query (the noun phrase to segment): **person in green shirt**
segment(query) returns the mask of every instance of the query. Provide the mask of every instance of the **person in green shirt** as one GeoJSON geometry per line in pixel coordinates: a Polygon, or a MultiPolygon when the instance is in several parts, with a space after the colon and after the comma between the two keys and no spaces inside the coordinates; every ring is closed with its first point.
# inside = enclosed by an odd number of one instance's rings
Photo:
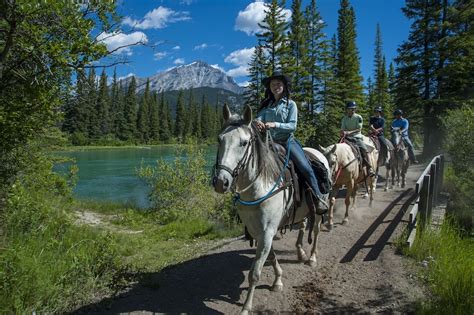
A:
{"type": "Polygon", "coordinates": [[[367,170],[367,174],[374,177],[375,173],[370,164],[368,158],[368,153],[367,148],[363,141],[362,133],[361,132],[363,123],[363,119],[361,115],[355,113],[356,109],[356,104],[353,100],[346,103],[346,115],[342,118],[341,125],[341,137],[345,137],[349,141],[355,144],[359,147],[363,159],[363,163],[367,170]]]}

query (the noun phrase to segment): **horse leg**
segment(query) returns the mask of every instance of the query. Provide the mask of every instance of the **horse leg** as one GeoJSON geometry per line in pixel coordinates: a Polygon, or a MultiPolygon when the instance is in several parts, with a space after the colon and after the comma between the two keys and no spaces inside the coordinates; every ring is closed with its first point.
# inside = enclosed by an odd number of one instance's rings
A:
{"type": "Polygon", "coordinates": [[[312,246],[310,260],[309,258],[308,264],[313,268],[315,268],[317,264],[317,259],[318,251],[317,246],[320,229],[322,218],[323,217],[318,215],[317,217],[316,215],[316,221],[314,227],[314,238],[312,246]]]}
{"type": "Polygon", "coordinates": [[[258,241],[255,258],[248,275],[249,289],[241,314],[247,315],[252,309],[253,299],[254,293],[260,277],[263,266],[269,254],[271,247],[273,236],[276,233],[272,233],[269,231],[264,231],[264,235],[258,241]]]}
{"type": "Polygon", "coordinates": [[[336,198],[335,198],[338,192],[340,187],[338,186],[337,186],[332,189],[332,190],[329,197],[329,204],[328,219],[327,228],[329,231],[332,230],[333,226],[334,226],[333,221],[333,217],[336,200],[336,198]]]}
{"type": "Polygon", "coordinates": [[[350,203],[350,199],[352,195],[354,186],[353,181],[352,179],[351,182],[349,182],[347,186],[347,190],[345,198],[345,202],[346,208],[345,215],[343,220],[343,224],[347,224],[349,220],[348,221],[348,216],[350,203]]]}
{"type": "Polygon", "coordinates": [[[301,262],[305,261],[308,259],[306,254],[303,248],[303,239],[305,231],[305,229],[307,224],[307,220],[305,219],[304,221],[300,223],[300,227],[298,233],[297,241],[296,244],[298,260],[301,262]]]}
{"type": "Polygon", "coordinates": [[[389,168],[386,164],[386,175],[385,184],[384,191],[387,191],[389,187],[389,168]]]}
{"type": "Polygon", "coordinates": [[[279,292],[283,290],[282,275],[282,270],[279,264],[274,251],[273,246],[271,246],[269,256],[268,256],[270,261],[271,261],[273,268],[274,268],[275,278],[274,282],[271,288],[271,290],[275,292],[279,292]]]}
{"type": "Polygon", "coordinates": [[[369,203],[369,207],[373,206],[372,205],[373,199],[373,195],[375,192],[375,183],[374,183],[376,180],[369,179],[369,188],[370,186],[369,191],[370,196],[369,203]]]}

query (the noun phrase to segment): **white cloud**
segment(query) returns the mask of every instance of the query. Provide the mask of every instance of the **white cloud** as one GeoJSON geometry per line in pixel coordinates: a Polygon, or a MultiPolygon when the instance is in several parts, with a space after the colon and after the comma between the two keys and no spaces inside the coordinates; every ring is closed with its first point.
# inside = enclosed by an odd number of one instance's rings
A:
{"type": "Polygon", "coordinates": [[[175,59],[173,63],[177,65],[181,65],[185,63],[185,60],[182,58],[179,58],[175,59]]]}
{"type": "Polygon", "coordinates": [[[212,64],[214,65],[210,65],[210,66],[223,72],[225,72],[225,70],[217,64],[212,64]]]}
{"type": "Polygon", "coordinates": [[[254,47],[250,48],[246,48],[238,50],[232,52],[226,57],[224,61],[228,63],[231,63],[235,65],[241,66],[245,65],[246,67],[251,60],[251,59],[254,52],[254,47]]]}
{"type": "Polygon", "coordinates": [[[168,55],[168,53],[166,52],[156,52],[154,55],[154,59],[156,60],[160,60],[164,58],[164,57],[168,55]]]}
{"type": "Polygon", "coordinates": [[[174,50],[179,50],[182,48],[178,45],[172,48],[174,50]]]}
{"type": "Polygon", "coordinates": [[[180,4],[184,4],[188,5],[192,4],[194,0],[181,0],[180,3],[180,4]]]}
{"type": "Polygon", "coordinates": [[[239,66],[239,67],[232,69],[226,72],[226,74],[232,77],[240,77],[247,76],[249,75],[248,68],[247,66],[239,66]]]}
{"type": "Polygon", "coordinates": [[[147,36],[142,32],[135,32],[128,34],[120,33],[118,32],[114,33],[110,33],[102,32],[97,38],[98,42],[103,42],[107,47],[108,51],[118,54],[122,53],[128,55],[132,55],[131,45],[144,44],[148,42],[147,36]]]}
{"type": "Polygon", "coordinates": [[[144,19],[136,20],[129,17],[125,18],[122,23],[138,29],[160,29],[166,27],[170,23],[181,21],[190,20],[189,12],[183,11],[177,12],[171,9],[161,6],[160,6],[145,14],[144,19]]]}
{"type": "Polygon", "coordinates": [[[194,50],[203,50],[207,48],[209,46],[205,43],[203,43],[203,44],[195,46],[193,49],[194,50]]]}
{"type": "MultiPolygon", "coordinates": [[[[238,15],[236,19],[234,29],[239,30],[244,32],[248,35],[253,35],[260,32],[261,30],[258,24],[262,22],[265,17],[265,5],[263,1],[259,0],[249,4],[243,11],[239,11],[238,15]]],[[[291,17],[291,10],[287,9],[283,9],[283,13],[287,22],[291,17]]]]}
{"type": "Polygon", "coordinates": [[[129,77],[136,76],[134,73],[130,73],[124,76],[121,76],[117,78],[117,81],[120,81],[125,79],[129,77]]]}
{"type": "Polygon", "coordinates": [[[245,82],[241,82],[237,84],[241,87],[245,87],[249,86],[250,82],[248,81],[243,81],[245,82]]]}

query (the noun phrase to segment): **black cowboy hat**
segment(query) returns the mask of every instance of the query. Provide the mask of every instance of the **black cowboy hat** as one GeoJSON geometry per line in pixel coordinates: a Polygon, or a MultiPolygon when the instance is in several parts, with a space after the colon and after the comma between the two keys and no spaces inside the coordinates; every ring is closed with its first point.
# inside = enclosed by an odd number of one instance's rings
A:
{"type": "Polygon", "coordinates": [[[288,89],[289,89],[291,85],[291,81],[289,77],[279,72],[275,72],[270,76],[265,78],[261,81],[263,85],[267,88],[268,88],[270,83],[273,79],[277,79],[282,81],[288,89]]]}
{"type": "Polygon", "coordinates": [[[383,112],[383,110],[381,106],[378,106],[374,108],[374,111],[379,112],[383,112]]]}
{"type": "Polygon", "coordinates": [[[403,111],[400,109],[396,109],[393,113],[393,115],[403,115],[403,111]]]}
{"type": "Polygon", "coordinates": [[[346,104],[346,109],[355,109],[357,106],[355,101],[348,101],[346,104]]]}

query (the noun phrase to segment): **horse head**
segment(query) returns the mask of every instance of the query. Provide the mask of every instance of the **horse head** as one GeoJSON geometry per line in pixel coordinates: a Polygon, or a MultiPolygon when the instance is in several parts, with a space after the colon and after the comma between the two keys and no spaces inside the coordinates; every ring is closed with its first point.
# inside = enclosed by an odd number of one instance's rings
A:
{"type": "Polygon", "coordinates": [[[329,168],[330,170],[330,174],[332,174],[332,178],[334,179],[336,168],[338,164],[336,152],[337,147],[336,145],[332,145],[328,147],[319,146],[319,150],[321,151],[328,161],[329,168]]]}
{"type": "Polygon", "coordinates": [[[401,140],[401,132],[400,128],[396,127],[392,127],[391,130],[391,141],[393,145],[396,150],[399,150],[402,143],[403,143],[401,140]]]}
{"type": "Polygon", "coordinates": [[[252,118],[252,109],[247,105],[242,116],[234,115],[230,112],[229,107],[225,104],[223,110],[224,126],[218,137],[218,148],[214,176],[212,181],[215,191],[219,193],[225,193],[230,191],[235,183],[236,178],[241,170],[245,165],[246,161],[249,157],[254,136],[251,126],[252,118]]]}

